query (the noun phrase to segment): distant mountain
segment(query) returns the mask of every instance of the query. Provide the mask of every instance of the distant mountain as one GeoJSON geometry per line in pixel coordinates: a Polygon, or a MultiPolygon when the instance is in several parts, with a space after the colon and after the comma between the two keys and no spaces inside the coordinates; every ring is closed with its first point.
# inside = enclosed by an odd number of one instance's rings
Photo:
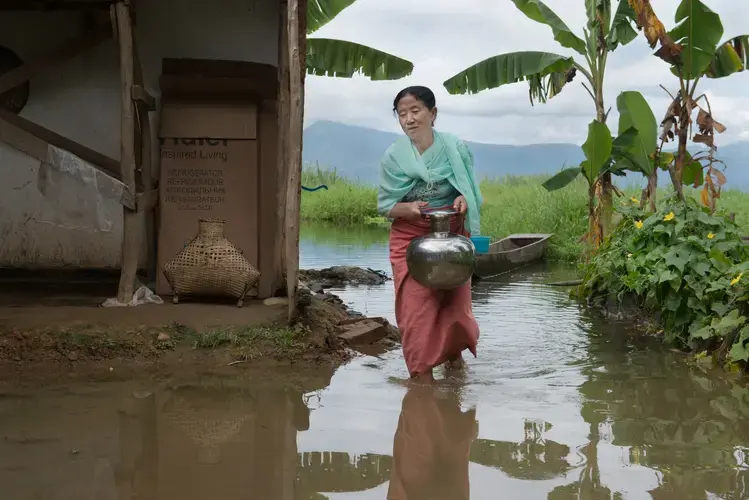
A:
{"type": "MultiPolygon", "coordinates": [[[[398,136],[397,134],[361,127],[326,121],[317,121],[304,130],[303,162],[308,163],[319,163],[321,167],[335,168],[341,176],[369,184],[376,184],[378,177],[379,163],[383,153],[398,136]]],[[[552,174],[567,166],[578,165],[584,158],[580,146],[572,144],[541,144],[518,146],[466,142],[474,154],[476,171],[479,178],[494,178],[509,175],[535,175],[552,174]]],[[[739,142],[719,148],[719,156],[728,166],[726,173],[731,187],[749,190],[749,142],[739,142]]],[[[628,176],[627,182],[641,182],[641,176],[628,176]]],[[[661,176],[663,182],[667,182],[666,176],[661,176]]]]}

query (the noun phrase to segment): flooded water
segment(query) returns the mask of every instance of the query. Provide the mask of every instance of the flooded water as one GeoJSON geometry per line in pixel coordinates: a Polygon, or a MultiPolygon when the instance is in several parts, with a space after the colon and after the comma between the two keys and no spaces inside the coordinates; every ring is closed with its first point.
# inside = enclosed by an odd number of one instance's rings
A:
{"type": "MultiPolygon", "coordinates": [[[[567,298],[567,292],[544,284],[573,277],[571,270],[546,264],[526,269],[474,287],[474,310],[481,328],[478,359],[468,358],[466,374],[439,387],[408,389],[394,381],[408,376],[399,351],[377,357],[361,356],[332,374],[315,374],[300,385],[282,384],[269,374],[232,379],[198,378],[188,381],[84,385],[31,392],[18,391],[0,394],[0,490],[6,499],[168,500],[177,499],[402,499],[406,500],[511,499],[749,499],[749,390],[721,373],[688,368],[680,354],[627,337],[629,325],[607,322],[586,314],[567,298]]],[[[303,268],[350,264],[390,271],[382,231],[332,231],[328,228],[306,228],[301,248],[303,268]]],[[[393,319],[392,285],[334,290],[358,311],[393,319]]]]}

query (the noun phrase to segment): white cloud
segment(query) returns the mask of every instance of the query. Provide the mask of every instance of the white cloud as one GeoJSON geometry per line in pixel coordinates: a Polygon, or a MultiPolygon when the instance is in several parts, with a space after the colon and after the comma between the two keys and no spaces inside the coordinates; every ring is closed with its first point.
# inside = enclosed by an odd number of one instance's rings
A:
{"type": "MultiPolygon", "coordinates": [[[[440,110],[439,127],[457,134],[467,140],[506,144],[526,144],[542,142],[584,142],[588,122],[594,117],[593,102],[580,84],[580,75],[561,94],[545,104],[529,105],[527,84],[520,83],[470,96],[450,96],[441,84],[445,79],[474,63],[497,54],[521,50],[537,50],[574,55],[572,51],[560,47],[554,40],[550,29],[527,18],[508,1],[488,0],[359,0],[315,35],[359,42],[407,58],[416,65],[412,76],[395,82],[371,82],[365,78],[341,79],[308,76],[305,115],[307,123],[323,119],[393,131],[400,130],[392,113],[392,99],[401,88],[414,84],[427,85],[435,92],[440,110]]],[[[644,39],[640,37],[611,55],[605,83],[606,106],[614,106],[609,119],[612,130],[616,130],[615,98],[622,90],[638,90],[648,99],[658,119],[664,114],[669,100],[660,83],[673,92],[676,82],[666,64],[653,56],[644,39]]],[[[700,90],[709,96],[717,119],[729,129],[719,140],[720,144],[749,138],[749,71],[723,80],[702,80],[700,90]]],[[[749,32],[749,2],[733,0],[704,0],[707,4],[722,16],[725,30],[724,39],[749,32]]],[[[585,21],[583,1],[546,0],[547,4],[581,37],[585,21]]],[[[656,11],[669,29],[673,25],[673,15],[680,0],[659,0],[656,11]]]]}

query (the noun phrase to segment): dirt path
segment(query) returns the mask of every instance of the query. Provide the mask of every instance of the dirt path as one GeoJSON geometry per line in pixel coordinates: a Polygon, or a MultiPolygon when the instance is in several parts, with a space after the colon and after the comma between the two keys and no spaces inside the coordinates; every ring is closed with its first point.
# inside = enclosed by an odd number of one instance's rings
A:
{"type": "Polygon", "coordinates": [[[254,367],[296,363],[337,364],[348,358],[346,346],[338,339],[336,325],[348,315],[341,307],[317,300],[306,308],[299,325],[290,328],[284,324],[287,309],[284,304],[266,305],[259,301],[248,301],[242,309],[233,305],[188,303],[138,306],[134,308],[105,308],[86,305],[33,305],[0,308],[0,378],[101,375],[109,377],[130,375],[134,373],[171,373],[177,371],[238,371],[250,365],[254,367]]]}

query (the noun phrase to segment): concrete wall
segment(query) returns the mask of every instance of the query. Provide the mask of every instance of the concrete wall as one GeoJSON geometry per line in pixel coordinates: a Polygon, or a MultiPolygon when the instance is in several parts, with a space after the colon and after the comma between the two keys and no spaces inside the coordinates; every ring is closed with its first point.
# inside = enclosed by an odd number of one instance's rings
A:
{"type": "MultiPolygon", "coordinates": [[[[120,263],[122,232],[122,210],[120,204],[99,193],[91,176],[54,175],[54,190],[47,179],[47,194],[43,196],[38,187],[40,162],[0,142],[0,267],[55,267],[59,266],[116,267],[120,263]]],[[[157,98],[162,57],[240,60],[276,64],[277,52],[278,0],[137,0],[137,40],[144,68],[145,84],[157,98]]],[[[119,75],[117,46],[112,40],[32,80],[29,102],[20,115],[108,156],[119,160],[119,75]]],[[[76,37],[80,28],[79,16],[73,13],[0,12],[0,43],[15,51],[25,61],[30,61],[46,52],[61,41],[76,37]]]]}

